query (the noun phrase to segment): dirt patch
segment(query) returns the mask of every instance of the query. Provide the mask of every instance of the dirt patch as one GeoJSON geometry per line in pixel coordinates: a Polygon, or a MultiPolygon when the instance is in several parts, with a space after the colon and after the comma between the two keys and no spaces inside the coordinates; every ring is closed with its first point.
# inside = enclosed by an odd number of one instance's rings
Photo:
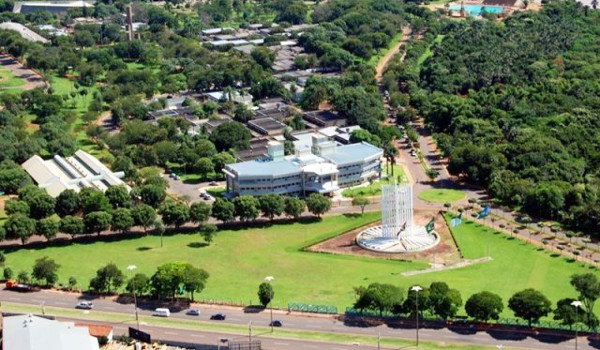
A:
{"type": "Polygon", "coordinates": [[[307,251],[357,256],[364,256],[388,259],[403,260],[413,260],[426,261],[437,266],[452,265],[461,261],[460,253],[455,244],[449,229],[443,217],[438,211],[424,210],[415,210],[414,215],[414,220],[417,225],[424,226],[435,215],[435,225],[436,231],[440,236],[440,243],[435,247],[427,251],[410,253],[381,253],[368,250],[362,248],[357,245],[355,239],[357,234],[370,227],[380,225],[380,221],[350,231],[333,238],[306,248],[307,251]]]}

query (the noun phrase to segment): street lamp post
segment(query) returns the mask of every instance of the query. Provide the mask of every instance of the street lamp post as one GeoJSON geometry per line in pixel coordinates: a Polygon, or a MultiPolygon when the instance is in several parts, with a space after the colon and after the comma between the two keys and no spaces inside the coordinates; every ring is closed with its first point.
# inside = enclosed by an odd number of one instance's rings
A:
{"type": "Polygon", "coordinates": [[[416,293],[416,346],[418,349],[419,343],[419,307],[418,300],[419,292],[423,290],[423,288],[419,286],[412,286],[410,290],[416,293]]]}
{"type": "Polygon", "coordinates": [[[132,277],[131,282],[132,280],[132,289],[134,300],[135,315],[137,326],[138,331],[139,329],[139,322],[138,311],[136,294],[135,287],[135,279],[133,275],[133,271],[138,268],[137,267],[136,265],[130,265],[126,267],[131,273],[132,277]]]}
{"type": "MultiPolygon", "coordinates": [[[[271,285],[271,292],[269,300],[270,312],[270,322],[271,332],[272,334],[274,330],[273,321],[273,311],[272,300],[274,296],[274,294],[271,285]]],[[[271,284],[272,281],[274,281],[274,277],[272,276],[267,276],[266,278],[265,276],[265,281],[270,284],[271,284]]]]}
{"type": "MultiPolygon", "coordinates": [[[[575,309],[576,316],[575,318],[576,323],[578,319],[578,313],[579,309],[582,305],[582,302],[577,300],[574,300],[571,304],[575,309]]],[[[578,330],[576,325],[575,330],[575,350],[579,349],[578,348],[578,330]]]]}

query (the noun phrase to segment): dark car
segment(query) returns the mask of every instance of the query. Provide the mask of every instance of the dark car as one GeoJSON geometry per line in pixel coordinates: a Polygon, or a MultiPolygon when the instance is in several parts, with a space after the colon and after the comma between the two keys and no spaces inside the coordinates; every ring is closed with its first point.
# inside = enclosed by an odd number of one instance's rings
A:
{"type": "Polygon", "coordinates": [[[224,320],[226,319],[226,315],[224,314],[218,313],[220,314],[215,314],[211,315],[210,319],[213,320],[224,320]]]}
{"type": "Polygon", "coordinates": [[[272,321],[269,325],[269,326],[276,327],[282,327],[282,322],[278,320],[276,320],[272,321]]]}

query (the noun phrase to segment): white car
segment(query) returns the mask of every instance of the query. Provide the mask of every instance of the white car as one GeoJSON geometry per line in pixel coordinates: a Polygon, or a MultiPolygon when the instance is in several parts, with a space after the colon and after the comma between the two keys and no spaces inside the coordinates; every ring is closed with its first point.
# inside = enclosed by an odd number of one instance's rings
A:
{"type": "Polygon", "coordinates": [[[93,303],[91,302],[86,301],[82,301],[77,303],[76,308],[79,309],[91,310],[93,307],[93,303]]]}

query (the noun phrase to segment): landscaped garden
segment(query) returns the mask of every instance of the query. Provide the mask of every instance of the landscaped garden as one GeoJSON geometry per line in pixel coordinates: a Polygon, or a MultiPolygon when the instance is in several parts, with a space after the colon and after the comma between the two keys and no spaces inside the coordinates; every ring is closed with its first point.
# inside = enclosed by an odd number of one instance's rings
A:
{"type": "Polygon", "coordinates": [[[21,87],[25,84],[25,81],[20,78],[16,76],[10,71],[4,67],[0,67],[0,92],[2,93],[6,92],[13,93],[17,93],[21,91],[21,87]]]}
{"type": "MultiPolygon", "coordinates": [[[[486,256],[488,250],[492,261],[457,269],[408,277],[402,276],[401,272],[425,268],[425,263],[303,252],[302,248],[378,219],[380,213],[367,213],[363,216],[331,216],[314,223],[295,223],[245,229],[220,231],[208,247],[199,234],[180,234],[164,237],[164,247],[160,249],[160,237],[125,238],[110,242],[74,243],[69,245],[35,249],[26,248],[7,253],[6,265],[17,273],[22,270],[30,271],[35,260],[47,255],[60,263],[59,280],[64,283],[72,275],[85,289],[98,268],[112,261],[124,270],[127,265],[134,264],[138,266],[138,271],[151,275],[157,266],[165,262],[186,261],[211,273],[206,289],[196,299],[212,299],[245,303],[257,303],[256,289],[266,276],[274,276],[275,306],[284,307],[291,301],[319,304],[336,305],[340,311],[354,302],[353,287],[376,282],[390,283],[406,288],[415,284],[429,285],[433,281],[446,281],[451,287],[459,289],[465,301],[472,293],[487,290],[500,294],[505,303],[513,293],[528,287],[539,289],[554,302],[563,297],[575,297],[576,293],[569,284],[569,275],[591,271],[589,267],[542,250],[536,246],[516,240],[478,224],[467,222],[452,229],[466,259],[471,259],[486,256]]],[[[511,316],[511,312],[505,309],[503,316],[511,316]]]]}
{"type": "MultiPolygon", "coordinates": [[[[392,176],[392,171],[390,166],[387,172],[388,176],[385,178],[380,180],[374,181],[366,186],[362,186],[351,188],[346,189],[342,191],[342,196],[352,198],[362,196],[368,197],[371,196],[376,196],[381,194],[381,189],[382,185],[391,184],[395,181],[402,183],[407,181],[403,171],[402,167],[398,165],[393,165],[393,170],[394,176],[392,176]]],[[[387,169],[389,167],[384,167],[387,169]]]]}
{"type": "Polygon", "coordinates": [[[420,199],[430,202],[438,203],[453,202],[459,200],[464,199],[466,195],[463,191],[451,189],[428,189],[430,190],[425,190],[420,193],[419,196],[420,199]]]}

